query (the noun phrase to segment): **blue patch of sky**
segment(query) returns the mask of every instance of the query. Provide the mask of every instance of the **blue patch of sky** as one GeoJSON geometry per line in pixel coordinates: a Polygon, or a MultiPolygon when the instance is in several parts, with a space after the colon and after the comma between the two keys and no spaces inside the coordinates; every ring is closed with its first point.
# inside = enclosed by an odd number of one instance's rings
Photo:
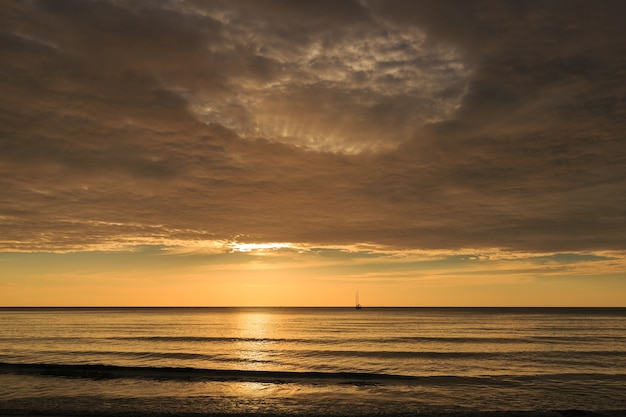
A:
{"type": "Polygon", "coordinates": [[[547,263],[556,263],[565,264],[585,262],[592,262],[614,260],[618,258],[596,255],[588,253],[581,254],[573,253],[558,253],[556,254],[543,256],[533,257],[528,259],[530,262],[542,264],[547,263]]]}

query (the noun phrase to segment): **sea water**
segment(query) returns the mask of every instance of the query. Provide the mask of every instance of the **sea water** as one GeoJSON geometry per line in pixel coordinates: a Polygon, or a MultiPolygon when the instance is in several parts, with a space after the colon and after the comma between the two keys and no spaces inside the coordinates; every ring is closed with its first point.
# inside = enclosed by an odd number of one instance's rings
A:
{"type": "Polygon", "coordinates": [[[619,415],[626,409],[626,309],[593,308],[361,308],[161,308],[0,308],[0,414],[34,414],[99,415],[186,414],[379,415],[467,413],[521,410],[540,413],[549,410],[583,410],[609,412],[619,415]]]}

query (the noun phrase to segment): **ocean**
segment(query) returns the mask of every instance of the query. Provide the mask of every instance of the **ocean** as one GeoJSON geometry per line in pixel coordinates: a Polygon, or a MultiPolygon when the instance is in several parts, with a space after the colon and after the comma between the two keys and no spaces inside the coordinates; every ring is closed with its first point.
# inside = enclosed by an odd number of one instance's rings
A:
{"type": "Polygon", "coordinates": [[[364,308],[359,310],[348,308],[0,308],[0,415],[61,415],[65,416],[226,415],[362,416],[385,415],[540,415],[545,416],[626,415],[626,308],[364,308]]]}

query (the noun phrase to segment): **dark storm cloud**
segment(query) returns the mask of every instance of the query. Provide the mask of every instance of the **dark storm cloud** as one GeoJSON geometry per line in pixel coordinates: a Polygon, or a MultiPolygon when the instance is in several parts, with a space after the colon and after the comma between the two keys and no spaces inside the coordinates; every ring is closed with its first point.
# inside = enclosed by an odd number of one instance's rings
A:
{"type": "Polygon", "coordinates": [[[2,3],[0,43],[0,189],[0,233],[3,249],[63,250],[98,244],[221,239],[304,242],[329,245],[368,242],[403,248],[504,248],[543,251],[625,249],[625,149],[626,41],[623,29],[626,13],[621,2],[493,2],[413,1],[355,2],[261,1],[189,2],[35,1],[2,3]]]}

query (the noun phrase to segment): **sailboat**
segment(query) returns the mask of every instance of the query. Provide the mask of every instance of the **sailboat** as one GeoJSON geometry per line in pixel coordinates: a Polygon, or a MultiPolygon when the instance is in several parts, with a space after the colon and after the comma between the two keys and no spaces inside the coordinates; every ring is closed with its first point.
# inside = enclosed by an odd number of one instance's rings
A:
{"type": "Polygon", "coordinates": [[[355,302],[356,300],[355,308],[357,309],[361,309],[362,307],[359,301],[359,297],[358,290],[355,295],[355,302]]]}

